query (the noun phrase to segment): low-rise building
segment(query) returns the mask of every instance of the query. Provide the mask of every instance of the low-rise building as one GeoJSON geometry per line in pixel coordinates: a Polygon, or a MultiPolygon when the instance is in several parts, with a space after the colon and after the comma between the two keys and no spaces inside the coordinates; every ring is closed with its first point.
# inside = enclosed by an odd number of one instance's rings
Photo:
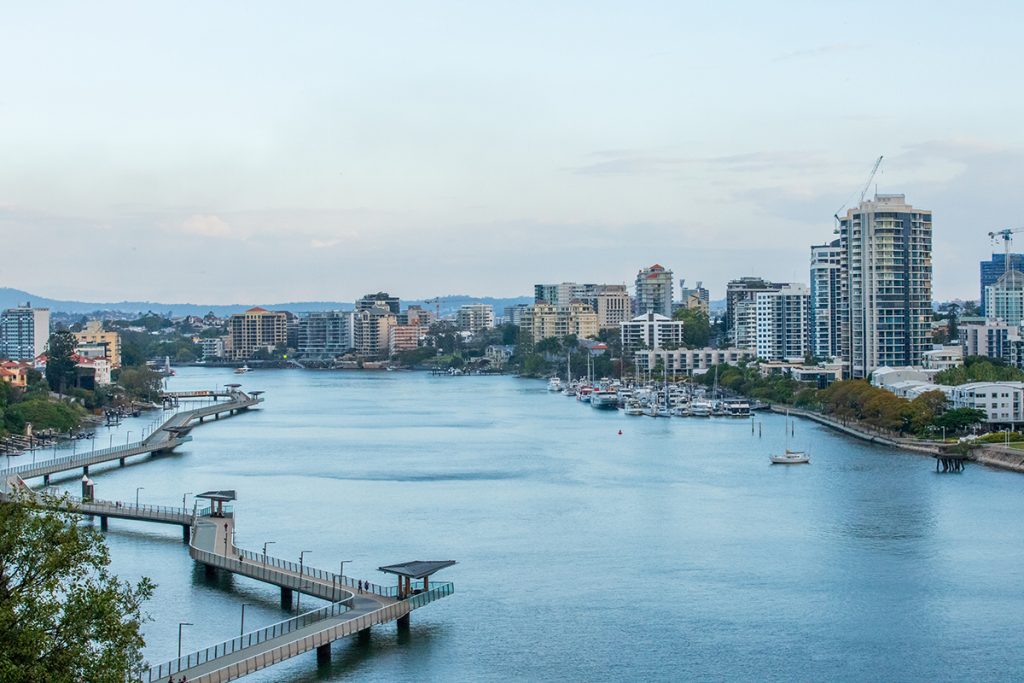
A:
{"type": "Polygon", "coordinates": [[[414,350],[420,346],[422,341],[427,333],[427,327],[418,325],[395,325],[388,328],[388,342],[389,354],[392,355],[404,351],[414,350]]]}
{"type": "Polygon", "coordinates": [[[515,345],[490,345],[485,348],[484,357],[490,362],[492,366],[500,368],[504,366],[511,358],[515,351],[515,345]]]}
{"type": "Polygon", "coordinates": [[[225,358],[225,346],[223,337],[214,337],[212,338],[200,338],[197,343],[201,353],[201,358],[206,361],[220,359],[225,358]]]}
{"type": "Polygon", "coordinates": [[[651,311],[637,316],[628,322],[620,323],[620,335],[623,349],[629,351],[640,349],[658,349],[680,347],[684,342],[683,329],[684,331],[684,321],[674,321],[663,315],[651,311]]]}
{"type": "Polygon", "coordinates": [[[734,365],[755,360],[755,354],[752,350],[732,348],[722,349],[704,348],[702,349],[657,349],[639,350],[633,353],[634,365],[641,375],[652,370],[660,364],[667,369],[668,375],[685,375],[703,372],[716,365],[734,365]]]}
{"type": "Polygon", "coordinates": [[[74,334],[76,341],[76,352],[86,357],[93,358],[104,358],[110,363],[111,367],[115,369],[121,366],[120,334],[115,331],[105,331],[102,321],[93,320],[86,323],[82,331],[74,334]]]}
{"type": "Polygon", "coordinates": [[[887,389],[892,386],[902,382],[913,381],[924,383],[932,383],[934,377],[939,371],[935,369],[929,369],[913,366],[905,367],[882,367],[875,370],[871,376],[871,384],[876,387],[887,389]]]}
{"type": "Polygon", "coordinates": [[[923,367],[927,369],[944,370],[962,365],[964,361],[964,350],[963,346],[957,345],[952,346],[943,346],[924,352],[922,362],[923,367]]]}
{"type": "Polygon", "coordinates": [[[21,388],[27,387],[28,370],[28,366],[22,363],[11,361],[0,362],[0,380],[14,387],[21,388]]]}
{"type": "Polygon", "coordinates": [[[557,306],[545,303],[538,303],[529,307],[520,325],[521,331],[535,342],[551,337],[561,338],[571,333],[581,339],[598,336],[598,316],[590,305],[577,302],[572,302],[565,306],[557,306]]]}
{"type": "Polygon", "coordinates": [[[976,382],[953,387],[949,394],[950,405],[955,409],[964,408],[975,409],[984,412],[986,416],[984,421],[990,424],[1010,424],[1024,422],[1024,382],[976,382]]]}

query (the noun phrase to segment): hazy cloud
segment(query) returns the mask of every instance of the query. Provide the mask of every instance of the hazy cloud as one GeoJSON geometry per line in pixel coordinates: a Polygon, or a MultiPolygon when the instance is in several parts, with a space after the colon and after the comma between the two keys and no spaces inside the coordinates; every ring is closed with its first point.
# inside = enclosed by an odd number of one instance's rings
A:
{"type": "Polygon", "coordinates": [[[210,214],[193,214],[183,221],[180,226],[181,231],[186,233],[200,236],[233,239],[246,239],[249,234],[245,231],[237,229],[218,216],[210,214]]]}
{"type": "Polygon", "coordinates": [[[836,54],[860,50],[866,48],[866,45],[861,44],[839,43],[834,43],[812,48],[796,50],[780,54],[773,59],[775,62],[800,59],[811,59],[836,54]]]}
{"type": "Polygon", "coordinates": [[[335,247],[343,241],[339,238],[335,238],[331,239],[327,239],[323,240],[319,239],[312,239],[310,242],[310,246],[315,249],[325,249],[335,247]]]}

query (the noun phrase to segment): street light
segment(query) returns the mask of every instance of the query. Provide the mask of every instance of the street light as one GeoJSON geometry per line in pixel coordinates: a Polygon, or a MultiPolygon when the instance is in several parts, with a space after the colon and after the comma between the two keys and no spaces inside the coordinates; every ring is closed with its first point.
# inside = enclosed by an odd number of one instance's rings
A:
{"type": "MultiPolygon", "coordinates": [[[[299,575],[299,587],[301,588],[302,577],[304,576],[303,561],[304,554],[313,552],[310,550],[304,550],[300,552],[299,575]]],[[[298,592],[296,599],[296,612],[300,612],[301,598],[301,592],[298,592]]]]}
{"type": "Polygon", "coordinates": [[[137,487],[136,490],[136,499],[135,504],[137,509],[139,506],[139,492],[145,488],[143,487],[137,487]]]}
{"type": "Polygon", "coordinates": [[[263,564],[266,565],[267,546],[271,544],[275,544],[277,542],[273,541],[266,541],[263,545],[263,564]]]}
{"type": "Polygon", "coordinates": [[[131,431],[129,430],[126,435],[126,447],[129,443],[130,435],[131,435],[131,431]]]}
{"type": "Polygon", "coordinates": [[[187,510],[186,505],[186,498],[187,496],[192,494],[194,492],[186,492],[183,494],[182,501],[182,508],[187,510]]]}
{"type": "Polygon", "coordinates": [[[245,614],[245,610],[246,606],[254,606],[253,604],[243,603],[241,607],[241,617],[240,636],[244,634],[245,614]]]}
{"type": "Polygon", "coordinates": [[[180,659],[181,655],[182,633],[182,627],[188,625],[190,626],[195,624],[189,622],[179,622],[178,647],[178,658],[180,659]]]}

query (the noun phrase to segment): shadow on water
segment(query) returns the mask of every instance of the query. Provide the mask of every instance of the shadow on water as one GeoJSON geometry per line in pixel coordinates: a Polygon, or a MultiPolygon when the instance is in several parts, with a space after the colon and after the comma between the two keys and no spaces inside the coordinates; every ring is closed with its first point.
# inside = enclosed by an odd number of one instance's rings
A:
{"type": "Polygon", "coordinates": [[[406,629],[397,628],[394,622],[373,627],[371,635],[367,640],[354,636],[333,642],[330,662],[312,666],[307,671],[295,673],[288,678],[295,683],[312,683],[318,681],[333,681],[359,674],[363,666],[373,666],[383,658],[395,655],[411,658],[422,658],[444,644],[448,630],[443,624],[413,625],[406,629]]]}

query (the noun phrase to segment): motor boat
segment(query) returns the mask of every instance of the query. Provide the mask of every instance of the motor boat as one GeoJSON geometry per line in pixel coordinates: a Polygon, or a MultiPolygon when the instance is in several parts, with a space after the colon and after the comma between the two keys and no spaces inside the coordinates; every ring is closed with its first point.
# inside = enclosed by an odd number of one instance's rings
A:
{"type": "Polygon", "coordinates": [[[242,367],[237,368],[234,370],[234,374],[244,374],[250,372],[251,370],[247,365],[243,365],[242,367]]]}
{"type": "Polygon", "coordinates": [[[616,392],[604,389],[599,389],[592,392],[590,399],[591,407],[596,409],[617,410],[618,406],[618,397],[616,392]]]}
{"type": "Polygon", "coordinates": [[[711,417],[713,410],[712,402],[701,399],[690,402],[689,415],[695,417],[711,417]]]}
{"type": "Polygon", "coordinates": [[[624,411],[626,415],[633,416],[640,416],[645,414],[644,406],[637,399],[630,399],[626,402],[624,411]]]}
{"type": "Polygon", "coordinates": [[[548,384],[547,390],[550,392],[558,392],[562,390],[562,385],[561,381],[559,377],[553,377],[549,379],[548,384]]]}

